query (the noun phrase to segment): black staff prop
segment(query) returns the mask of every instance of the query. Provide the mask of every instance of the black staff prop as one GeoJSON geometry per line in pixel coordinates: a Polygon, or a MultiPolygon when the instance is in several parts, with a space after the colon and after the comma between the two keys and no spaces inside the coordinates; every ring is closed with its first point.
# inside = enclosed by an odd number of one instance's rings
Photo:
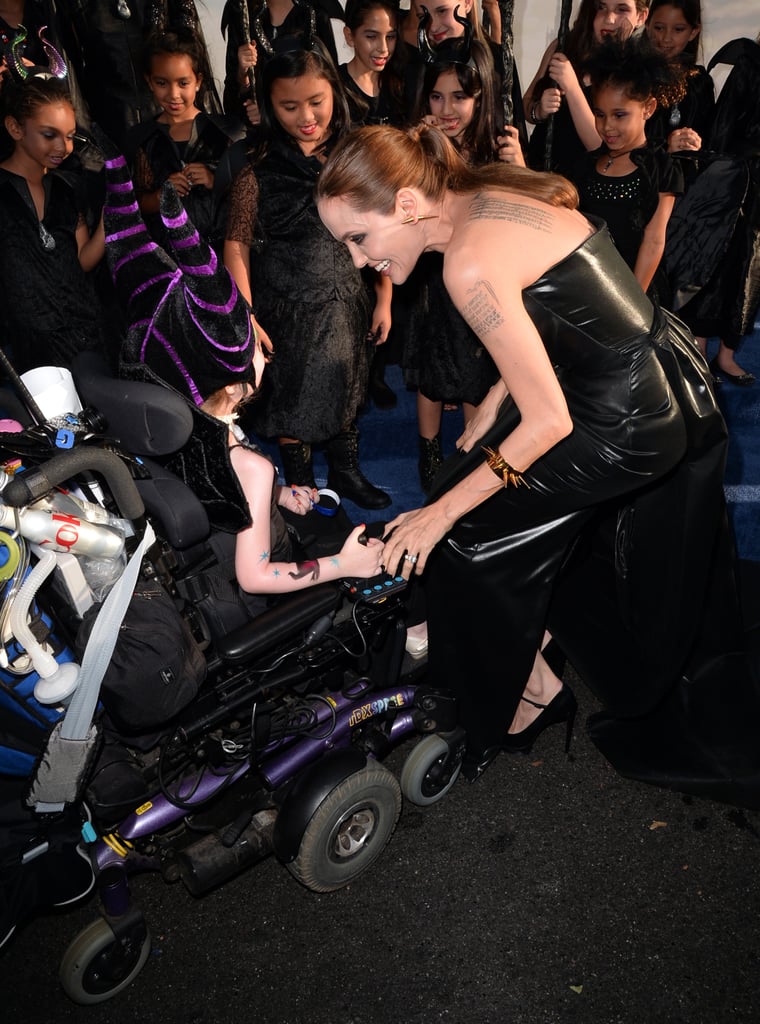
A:
{"type": "MultiPolygon", "coordinates": [[[[250,44],[252,40],[250,26],[250,22],[248,0],[239,0],[240,14],[241,18],[242,30],[244,42],[250,44]]],[[[248,82],[248,89],[250,94],[250,98],[255,101],[254,69],[252,67],[247,70],[246,75],[248,82]]]]}
{"type": "MultiPolygon", "coordinates": [[[[573,0],[561,0],[560,19],[558,32],[556,52],[564,52],[566,46],[573,0]]],[[[544,170],[551,171],[552,167],[552,156],[554,125],[554,115],[550,115],[548,119],[545,142],[544,161],[544,170]]]]}
{"type": "Polygon", "coordinates": [[[513,46],[513,24],[514,0],[499,0],[499,8],[501,20],[501,44],[503,72],[501,95],[505,127],[513,124],[514,117],[513,100],[514,57],[513,46]]]}

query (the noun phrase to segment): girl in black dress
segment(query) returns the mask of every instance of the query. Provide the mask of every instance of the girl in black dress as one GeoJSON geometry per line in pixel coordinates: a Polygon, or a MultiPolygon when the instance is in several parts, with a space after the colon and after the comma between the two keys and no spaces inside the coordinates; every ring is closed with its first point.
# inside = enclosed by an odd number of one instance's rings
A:
{"type": "Polygon", "coordinates": [[[203,112],[203,98],[206,81],[207,56],[202,42],[190,28],[179,29],[155,35],[148,43],[145,54],[145,77],[151,92],[161,111],[156,117],[132,128],[127,137],[126,155],[134,168],[134,180],[141,210],[154,237],[161,243],[165,240],[158,210],[161,187],[168,179],[182,198],[186,208],[201,235],[221,252],[226,220],[225,196],[215,181],[215,173],[220,160],[232,141],[243,136],[242,126],[238,122],[203,112]]]}
{"type": "Polygon", "coordinates": [[[88,274],[104,255],[104,239],[102,222],[90,237],[77,187],[77,179],[60,168],[75,146],[76,118],[66,83],[57,77],[30,77],[22,83],[8,77],[2,88],[5,158],[0,161],[0,277],[3,283],[3,301],[0,305],[0,328],[2,343],[19,373],[40,365],[68,366],[77,352],[102,346],[105,336],[104,317],[88,274]]]}
{"type": "Polygon", "coordinates": [[[259,59],[263,62],[266,55],[253,40],[257,37],[272,45],[280,38],[293,38],[310,39],[316,34],[337,64],[337,54],[332,22],[343,22],[343,5],[337,0],[245,0],[248,26],[248,36],[244,32],[242,0],[227,0],[223,11],[221,29],[227,40],[223,100],[224,110],[229,115],[244,118],[256,125],[260,117],[254,93],[258,88],[260,68],[259,59]],[[256,86],[252,89],[252,80],[255,76],[256,86]]]}
{"type": "Polygon", "coordinates": [[[391,498],[364,478],[358,464],[358,433],[354,420],[367,392],[369,365],[374,345],[386,338],[390,322],[390,280],[375,273],[378,299],[373,315],[369,288],[343,246],[331,238],[319,217],[312,194],[326,155],[336,139],[349,128],[349,110],[332,61],[315,40],[312,49],[303,49],[301,42],[277,41],[286,49],[269,59],[262,72],[260,140],[248,164],[236,177],[231,188],[229,221],[224,250],[225,262],[268,336],[263,342],[275,356],[268,375],[270,383],[251,416],[259,435],[278,438],[283,472],[288,483],[314,486],[311,445],[325,445],[328,461],[328,486],[364,508],[386,508],[391,498]]]}
{"type": "MultiPolygon", "coordinates": [[[[415,290],[403,359],[407,384],[417,386],[417,409],[419,436],[419,472],[422,489],[427,494],[442,462],[441,427],[444,402],[462,403],[465,425],[499,375],[484,346],[452,304],[442,280],[442,259],[439,253],[425,253],[409,279],[415,290]]],[[[494,68],[490,53],[466,28],[464,39],[445,41],[431,54],[421,82],[416,111],[417,118],[440,127],[470,164],[488,163],[498,158],[524,165],[521,148],[513,135],[497,137],[493,95],[494,68]]]]}
{"type": "Polygon", "coordinates": [[[404,85],[404,49],[399,43],[398,23],[399,19],[398,6],[391,0],[347,0],[344,34],[346,42],[354,51],[354,57],[349,62],[340,66],[339,70],[351,111],[351,119],[354,124],[401,124],[407,119],[403,97],[404,85]]]}
{"type": "Polygon", "coordinates": [[[591,84],[592,106],[597,129],[604,144],[587,157],[573,177],[578,190],[581,210],[606,221],[615,244],[644,290],[656,293],[661,302],[667,306],[667,280],[661,267],[667,227],[677,196],[683,192],[683,174],[663,147],[647,141],[646,128],[659,103],[670,104],[683,94],[682,80],[674,68],[643,39],[630,38],[624,42],[612,40],[597,49],[587,63],[591,84]]]}
{"type": "Polygon", "coordinates": [[[582,0],[562,53],[558,49],[558,41],[554,40],[547,48],[536,74],[523,96],[527,120],[536,126],[530,138],[528,164],[538,170],[550,170],[571,177],[579,159],[585,152],[598,148],[599,140],[589,102],[588,84],[583,75],[584,62],[598,45],[609,39],[625,40],[645,23],[648,11],[648,0],[582,0]],[[549,117],[553,123],[553,142],[547,166],[546,141],[549,117]]]}
{"type": "Polygon", "coordinates": [[[704,139],[708,138],[714,115],[715,101],[713,80],[705,68],[697,63],[701,26],[701,0],[653,0],[646,27],[648,37],[658,51],[681,70],[685,77],[685,94],[679,101],[671,106],[660,105],[648,125],[648,137],[666,142],[670,153],[681,153],[700,150],[704,139]]]}

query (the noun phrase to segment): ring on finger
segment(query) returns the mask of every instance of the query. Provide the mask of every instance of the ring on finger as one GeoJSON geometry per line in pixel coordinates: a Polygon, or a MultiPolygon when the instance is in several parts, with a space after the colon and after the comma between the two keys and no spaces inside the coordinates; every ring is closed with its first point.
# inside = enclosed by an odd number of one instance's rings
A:
{"type": "Polygon", "coordinates": [[[409,561],[413,565],[417,564],[418,559],[418,555],[413,555],[405,554],[404,556],[405,560],[409,561]]]}

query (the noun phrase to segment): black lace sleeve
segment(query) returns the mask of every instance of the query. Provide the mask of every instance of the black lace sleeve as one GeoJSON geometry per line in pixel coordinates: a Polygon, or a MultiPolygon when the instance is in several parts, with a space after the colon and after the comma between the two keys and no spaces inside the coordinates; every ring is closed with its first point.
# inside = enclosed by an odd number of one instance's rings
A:
{"type": "Polygon", "coordinates": [[[134,164],[134,180],[135,192],[139,196],[149,193],[156,190],[157,186],[150,162],[144,149],[141,146],[136,152],[134,164]]]}
{"type": "Polygon", "coordinates": [[[257,215],[259,195],[258,182],[251,166],[247,165],[235,176],[230,189],[226,236],[227,240],[240,242],[252,248],[254,241],[254,233],[257,215]]]}

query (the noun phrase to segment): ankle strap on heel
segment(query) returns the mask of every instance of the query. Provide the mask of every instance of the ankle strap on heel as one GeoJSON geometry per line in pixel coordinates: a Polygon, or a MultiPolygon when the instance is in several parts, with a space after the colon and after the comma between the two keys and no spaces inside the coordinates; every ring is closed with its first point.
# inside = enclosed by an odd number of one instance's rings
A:
{"type": "Polygon", "coordinates": [[[525,697],[526,696],[521,696],[521,700],[538,709],[543,710],[549,705],[546,704],[542,704],[525,697]]]}

